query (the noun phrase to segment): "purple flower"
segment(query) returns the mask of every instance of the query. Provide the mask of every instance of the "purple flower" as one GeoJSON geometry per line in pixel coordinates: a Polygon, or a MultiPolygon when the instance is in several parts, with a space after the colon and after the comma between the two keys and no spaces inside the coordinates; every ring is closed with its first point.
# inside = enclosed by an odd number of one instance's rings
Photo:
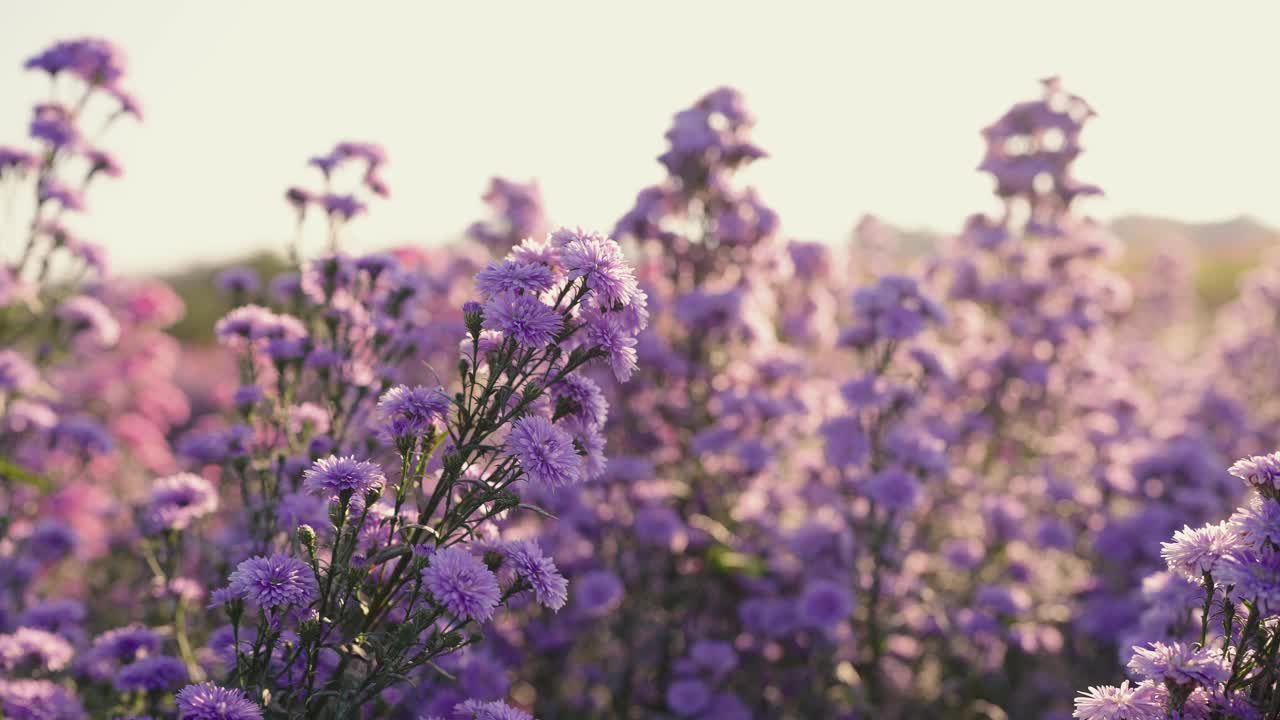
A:
{"type": "Polygon", "coordinates": [[[1222,559],[1241,547],[1240,537],[1236,536],[1227,521],[1214,525],[1208,525],[1195,529],[1186,526],[1181,530],[1175,532],[1172,542],[1161,542],[1161,555],[1166,561],[1170,570],[1198,582],[1206,572],[1213,573],[1222,559]]]}
{"type": "Polygon", "coordinates": [[[80,134],[68,110],[60,105],[50,104],[44,104],[36,107],[29,129],[30,136],[38,140],[42,140],[54,148],[60,148],[77,144],[80,139],[80,134]]]}
{"type": "Polygon", "coordinates": [[[853,599],[849,591],[839,584],[824,580],[817,580],[809,583],[805,588],[799,600],[798,609],[801,620],[806,624],[813,627],[829,627],[847,619],[852,612],[854,606],[853,599]]]}
{"type": "Polygon", "coordinates": [[[511,707],[500,701],[490,701],[468,700],[454,707],[453,713],[455,720],[534,720],[533,716],[521,710],[511,707]]]}
{"type": "Polygon", "coordinates": [[[1280,451],[1268,455],[1248,457],[1237,461],[1227,470],[1230,474],[1246,482],[1255,487],[1273,490],[1280,489],[1280,451]]]}
{"type": "Polygon", "coordinates": [[[603,352],[605,360],[619,382],[627,382],[637,367],[636,339],[624,325],[617,313],[594,313],[587,316],[587,345],[597,348],[603,352]]]}
{"type": "Polygon", "coordinates": [[[61,520],[51,518],[38,521],[26,539],[24,551],[37,561],[47,565],[61,560],[71,554],[79,544],[79,539],[73,529],[61,520]]]}
{"type": "Polygon", "coordinates": [[[158,655],[143,658],[121,668],[117,673],[113,681],[114,686],[121,692],[174,690],[189,682],[188,670],[180,659],[169,656],[158,655]]]}
{"type": "Polygon", "coordinates": [[[1192,684],[1212,689],[1232,676],[1229,662],[1219,653],[1203,648],[1198,649],[1180,642],[1168,644],[1156,642],[1149,644],[1149,648],[1133,647],[1134,653],[1128,664],[1129,669],[1139,677],[1161,683],[1169,682],[1178,685],[1192,684]]]}
{"type": "Polygon", "coordinates": [[[518,260],[506,259],[489,265],[475,276],[476,289],[487,298],[504,292],[539,294],[550,290],[555,284],[551,270],[545,264],[525,262],[518,260]]]}
{"type": "Polygon", "coordinates": [[[346,493],[357,498],[362,498],[365,494],[379,490],[385,485],[385,477],[380,467],[374,463],[366,461],[358,461],[352,456],[341,457],[331,456],[318,460],[304,474],[304,489],[314,494],[334,498],[346,493]]]}
{"type": "Polygon", "coordinates": [[[597,383],[584,375],[570,374],[552,388],[552,392],[558,399],[563,398],[573,404],[569,415],[592,427],[603,427],[607,418],[609,405],[597,383]]]}
{"type": "Polygon", "coordinates": [[[164,530],[185,530],[194,522],[217,511],[220,497],[210,483],[202,477],[191,473],[180,473],[175,475],[158,479],[153,483],[142,512],[144,524],[149,532],[158,532],[164,530]]]}
{"type": "Polygon", "coordinates": [[[235,595],[264,608],[273,608],[283,606],[305,606],[317,595],[318,589],[312,568],[305,562],[281,553],[275,553],[269,556],[257,556],[241,562],[229,577],[228,589],[235,595]]]}
{"type": "Polygon", "coordinates": [[[83,720],[88,717],[78,699],[61,686],[48,680],[12,679],[0,679],[0,715],[10,720],[83,720]]]}
{"type": "Polygon", "coordinates": [[[1236,586],[1236,596],[1243,598],[1255,598],[1261,605],[1263,610],[1274,613],[1280,610],[1280,550],[1265,548],[1259,551],[1239,550],[1221,560],[1215,569],[1215,579],[1224,584],[1232,584],[1236,586]]]}
{"type": "Polygon", "coordinates": [[[836,467],[855,466],[862,462],[869,449],[869,441],[860,421],[856,416],[845,416],[828,421],[821,426],[820,430],[825,440],[825,455],[827,462],[836,467]]]}
{"type": "Polygon", "coordinates": [[[442,424],[450,407],[450,400],[441,387],[429,388],[421,386],[410,387],[399,385],[385,392],[378,402],[377,409],[384,429],[391,438],[404,438],[422,436],[434,430],[442,424]]]}
{"type": "Polygon", "coordinates": [[[0,668],[12,672],[24,667],[30,667],[41,671],[54,672],[64,669],[70,662],[74,653],[72,646],[66,639],[47,631],[22,627],[9,634],[0,635],[0,668]]]}
{"type": "Polygon", "coordinates": [[[598,617],[609,613],[618,605],[624,593],[622,581],[614,574],[606,570],[596,570],[587,573],[575,580],[575,607],[588,617],[598,617]]]}
{"type": "Polygon", "coordinates": [[[629,304],[638,291],[638,284],[617,243],[601,234],[563,231],[557,233],[560,249],[560,262],[571,279],[584,278],[587,287],[597,296],[596,301],[599,306],[606,309],[629,304]]]}
{"type": "Polygon", "coordinates": [[[222,272],[215,278],[215,285],[222,291],[235,294],[246,294],[255,292],[259,289],[261,282],[257,270],[251,267],[233,267],[222,272]]]}
{"type": "Polygon", "coordinates": [[[567,601],[567,582],[561,575],[552,559],[544,556],[537,542],[533,540],[521,540],[508,543],[502,548],[517,575],[531,585],[537,602],[557,612],[567,601]]]}
{"type": "Polygon", "coordinates": [[[490,620],[499,603],[500,591],[497,579],[491,571],[465,548],[455,546],[436,552],[430,556],[430,564],[422,572],[424,585],[441,605],[456,617],[483,622],[490,620]]]}
{"type": "Polygon", "coordinates": [[[517,420],[506,439],[505,453],[518,460],[521,469],[530,482],[547,488],[558,488],[577,483],[583,479],[583,464],[570,435],[542,416],[530,415],[517,420]]]}
{"type": "Polygon", "coordinates": [[[673,683],[666,689],[665,698],[668,707],[677,715],[683,717],[692,717],[705,708],[711,700],[711,691],[704,682],[694,679],[683,679],[673,683]]]}
{"type": "Polygon", "coordinates": [[[483,328],[490,330],[495,330],[525,346],[540,348],[550,343],[562,328],[563,322],[561,315],[534,296],[507,291],[492,296],[484,305],[483,328]]]}
{"type": "Polygon", "coordinates": [[[241,690],[224,688],[207,682],[185,687],[175,696],[179,720],[262,720],[263,715],[260,707],[248,699],[241,690]]]}
{"type": "Polygon", "coordinates": [[[1256,551],[1261,550],[1268,544],[1280,547],[1280,503],[1273,499],[1255,495],[1247,507],[1239,508],[1227,521],[1229,528],[1240,540],[1244,545],[1256,551]]]}
{"type": "Polygon", "coordinates": [[[24,391],[29,389],[39,381],[39,374],[35,367],[21,354],[13,350],[0,350],[0,391],[24,391]]]}
{"type": "Polygon", "coordinates": [[[1073,715],[1077,720],[1158,720],[1164,717],[1164,705],[1156,698],[1149,687],[1130,687],[1129,681],[1125,681],[1119,686],[1097,686],[1091,687],[1074,700],[1075,708],[1073,715]]]}
{"type": "Polygon", "coordinates": [[[98,347],[110,347],[116,343],[120,335],[120,325],[103,303],[95,298],[85,295],[77,295],[62,302],[57,311],[57,316],[69,326],[73,335],[90,338],[98,347]]]}
{"type": "Polygon", "coordinates": [[[331,216],[340,218],[345,221],[349,221],[354,217],[367,211],[367,205],[359,200],[354,195],[329,193],[322,196],[319,201],[325,212],[331,216]]]}
{"type": "Polygon", "coordinates": [[[915,477],[900,469],[892,468],[871,475],[867,480],[865,486],[865,491],[870,498],[883,506],[893,510],[905,510],[914,505],[918,497],[919,491],[919,484],[915,477]]]}

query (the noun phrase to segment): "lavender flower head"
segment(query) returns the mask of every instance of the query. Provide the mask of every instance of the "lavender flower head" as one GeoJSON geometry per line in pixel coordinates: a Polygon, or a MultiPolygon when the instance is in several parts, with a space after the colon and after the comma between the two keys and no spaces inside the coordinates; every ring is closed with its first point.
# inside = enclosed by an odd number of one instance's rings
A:
{"type": "Polygon", "coordinates": [[[32,667],[41,671],[54,672],[64,669],[71,661],[74,652],[72,647],[66,639],[47,631],[23,627],[9,634],[0,635],[0,668],[11,672],[24,667],[32,667]]]}
{"type": "Polygon", "coordinates": [[[421,572],[424,585],[440,605],[456,617],[481,622],[490,620],[499,604],[500,590],[497,579],[491,571],[465,548],[455,546],[435,552],[430,558],[430,564],[421,572]]]}
{"type": "Polygon", "coordinates": [[[1260,491],[1274,493],[1280,489],[1280,451],[1269,455],[1253,456],[1239,460],[1230,467],[1228,473],[1246,482],[1260,491]]]}
{"type": "Polygon", "coordinates": [[[454,707],[453,714],[454,720],[535,720],[532,715],[499,701],[490,701],[468,700],[454,707]]]}
{"type": "Polygon", "coordinates": [[[443,423],[450,406],[450,400],[441,387],[429,388],[421,386],[409,387],[402,385],[392,388],[384,393],[378,402],[377,409],[384,431],[393,438],[402,438],[422,436],[436,429],[443,423]]]}
{"type": "Polygon", "coordinates": [[[181,659],[169,656],[157,655],[143,658],[121,668],[113,680],[115,687],[122,692],[175,690],[189,681],[187,669],[181,659]]]}
{"type": "Polygon", "coordinates": [[[563,607],[567,600],[567,582],[559,572],[553,560],[545,556],[535,540],[521,540],[508,543],[503,549],[516,574],[531,586],[537,602],[550,609],[557,611],[563,607]]]}
{"type": "Polygon", "coordinates": [[[191,473],[181,473],[156,480],[153,484],[143,508],[143,520],[147,530],[154,533],[163,530],[185,530],[194,522],[217,511],[219,504],[219,495],[209,482],[202,477],[191,473]]]}
{"type": "Polygon", "coordinates": [[[1160,642],[1150,644],[1148,648],[1136,647],[1128,666],[1137,676],[1161,683],[1171,683],[1175,685],[1193,685],[1212,688],[1232,676],[1228,661],[1219,653],[1203,648],[1198,649],[1187,644],[1176,642],[1167,645],[1160,642]]]}
{"type": "Polygon", "coordinates": [[[579,482],[583,476],[583,463],[575,447],[572,436],[543,416],[531,415],[517,420],[506,439],[506,454],[516,458],[522,470],[531,483],[549,488],[559,488],[579,482]]]}
{"type": "Polygon", "coordinates": [[[187,686],[177,693],[176,699],[179,720],[262,720],[263,715],[260,707],[248,699],[242,691],[220,687],[211,683],[206,682],[200,684],[187,686]]]}
{"type": "Polygon", "coordinates": [[[1194,529],[1186,527],[1174,533],[1173,542],[1163,542],[1161,553],[1171,571],[1183,575],[1193,581],[1200,581],[1203,573],[1212,573],[1223,559],[1242,546],[1240,540],[1227,522],[1223,522],[1194,529]]]}
{"type": "Polygon", "coordinates": [[[377,464],[366,461],[357,461],[353,456],[339,457],[331,455],[315,462],[304,474],[303,488],[313,494],[335,498],[346,494],[351,497],[362,498],[365,494],[381,489],[386,481],[381,469],[377,464]]]}
{"type": "Polygon", "coordinates": [[[506,291],[492,296],[484,306],[483,325],[485,329],[498,331],[527,347],[540,348],[550,343],[563,326],[562,316],[533,295],[506,291]]]}
{"type": "Polygon", "coordinates": [[[1155,695],[1150,686],[1131,687],[1129,681],[1123,681],[1120,686],[1095,686],[1090,688],[1075,699],[1075,709],[1073,715],[1077,720],[1155,720],[1163,715],[1164,705],[1155,695]]]}
{"type": "Polygon", "coordinates": [[[278,552],[268,556],[257,556],[241,562],[229,577],[228,590],[234,595],[264,608],[305,606],[317,595],[318,589],[312,568],[301,560],[278,552]]]}
{"type": "Polygon", "coordinates": [[[87,717],[83,707],[77,698],[60,685],[48,680],[16,679],[8,679],[0,678],[0,715],[11,720],[82,720],[87,717]]]}

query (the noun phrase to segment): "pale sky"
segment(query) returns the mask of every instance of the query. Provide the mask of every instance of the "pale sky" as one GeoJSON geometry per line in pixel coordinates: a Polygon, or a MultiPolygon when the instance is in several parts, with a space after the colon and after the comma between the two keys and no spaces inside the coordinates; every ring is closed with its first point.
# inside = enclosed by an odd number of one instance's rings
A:
{"type": "Polygon", "coordinates": [[[20,62],[54,39],[99,34],[124,46],[130,58],[129,85],[145,104],[145,123],[116,130],[105,143],[124,163],[125,177],[94,188],[77,229],[107,244],[117,269],[137,272],[234,257],[254,249],[282,248],[293,222],[281,198],[285,186],[312,179],[304,160],[345,139],[380,141],[391,155],[384,175],[394,194],[352,227],[351,249],[448,241],[485,212],[479,197],[491,175],[538,179],[553,221],[608,230],[642,187],[661,178],[658,156],[672,114],[722,83],[741,88],[758,119],[756,139],[771,155],[746,174],[780,215],[788,236],[841,241],[864,212],[896,224],[953,231],[968,213],[990,208],[989,180],[973,171],[983,151],[977,131],[1013,102],[1036,97],[1039,77],[1059,73],[1067,89],[1085,96],[1101,114],[1086,130],[1078,176],[1101,184],[1109,195],[1088,208],[1102,218],[1135,211],[1201,222],[1246,214],[1280,225],[1280,93],[1276,81],[1280,3],[1015,2],[857,3],[706,1],[479,3],[176,2],[9,2],[0,3],[0,144],[23,140],[29,105],[46,91],[43,76],[21,71],[20,62]]]}

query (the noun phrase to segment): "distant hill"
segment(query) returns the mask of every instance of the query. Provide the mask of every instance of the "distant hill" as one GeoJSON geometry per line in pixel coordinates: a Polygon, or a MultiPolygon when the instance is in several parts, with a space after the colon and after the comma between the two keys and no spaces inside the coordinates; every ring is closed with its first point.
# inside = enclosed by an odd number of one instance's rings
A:
{"type": "Polygon", "coordinates": [[[1171,243],[1187,243],[1200,252],[1246,253],[1251,255],[1271,247],[1280,246],[1280,230],[1268,226],[1251,217],[1244,216],[1222,221],[1192,223],[1145,215],[1129,215],[1116,218],[1111,223],[1112,230],[1126,242],[1131,250],[1138,252],[1157,250],[1171,243]]]}

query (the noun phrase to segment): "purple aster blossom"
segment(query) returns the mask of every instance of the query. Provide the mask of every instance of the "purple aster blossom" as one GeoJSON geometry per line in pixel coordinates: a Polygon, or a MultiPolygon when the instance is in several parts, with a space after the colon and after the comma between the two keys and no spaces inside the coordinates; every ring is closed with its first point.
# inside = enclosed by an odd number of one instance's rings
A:
{"type": "Polygon", "coordinates": [[[1268,548],[1259,551],[1239,550],[1223,558],[1215,569],[1215,577],[1220,583],[1235,585],[1237,597],[1257,599],[1264,611],[1274,613],[1280,610],[1280,551],[1268,548]]]}
{"type": "Polygon", "coordinates": [[[501,593],[496,576],[466,548],[455,546],[436,552],[430,556],[430,564],[422,572],[423,583],[436,601],[457,618],[485,622],[491,619],[499,603],[501,593]]]}
{"type": "Polygon", "coordinates": [[[224,292],[235,294],[247,294],[256,292],[261,286],[260,276],[256,269],[249,267],[234,267],[223,271],[215,278],[215,285],[224,292]]]}
{"type": "Polygon", "coordinates": [[[629,304],[638,291],[638,285],[631,268],[623,257],[621,249],[615,241],[603,235],[578,231],[566,243],[561,235],[560,250],[560,262],[570,279],[584,278],[586,285],[596,296],[597,304],[605,309],[629,304]]]}
{"type": "Polygon", "coordinates": [[[89,148],[84,151],[84,156],[90,165],[90,174],[95,175],[100,173],[113,178],[118,178],[123,174],[123,170],[116,159],[109,152],[95,148],[89,148]]]}
{"type": "Polygon", "coordinates": [[[57,317],[68,325],[73,335],[87,338],[100,347],[109,347],[115,344],[120,336],[120,328],[119,324],[104,304],[97,299],[86,295],[77,295],[63,301],[56,310],[57,317]]]}
{"type": "Polygon", "coordinates": [[[1186,526],[1181,530],[1175,532],[1172,542],[1161,542],[1161,555],[1166,561],[1170,570],[1181,574],[1194,581],[1200,581],[1204,572],[1213,573],[1223,559],[1242,547],[1240,538],[1235,534],[1227,521],[1194,529],[1186,526]]]}
{"type": "Polygon", "coordinates": [[[563,607],[567,600],[567,582],[560,573],[552,559],[545,556],[535,540],[520,540],[507,543],[502,550],[517,575],[531,585],[537,602],[550,609],[557,611],[563,607]]]}
{"type": "Polygon", "coordinates": [[[1227,521],[1229,528],[1240,540],[1244,545],[1253,550],[1258,551],[1268,546],[1280,548],[1280,502],[1255,494],[1247,507],[1239,508],[1227,521]]]}
{"type": "Polygon", "coordinates": [[[494,176],[483,199],[497,216],[494,220],[473,223],[467,231],[467,235],[498,254],[504,252],[522,239],[545,235],[548,225],[538,187],[535,182],[523,183],[494,176]]]}
{"type": "Polygon", "coordinates": [[[1133,647],[1134,653],[1127,666],[1138,677],[1161,683],[1171,683],[1175,685],[1196,685],[1212,689],[1231,677],[1230,662],[1219,653],[1205,648],[1196,648],[1180,642],[1168,644],[1156,642],[1145,648],[1133,647]]]}
{"type": "Polygon", "coordinates": [[[142,519],[147,531],[152,533],[167,530],[185,531],[194,522],[217,511],[219,504],[219,494],[205,478],[191,473],[181,473],[156,480],[152,485],[142,510],[142,519]]]}
{"type": "Polygon", "coordinates": [[[0,716],[12,720],[83,720],[88,717],[79,700],[62,686],[47,680],[17,679],[0,679],[0,716]]]}
{"type": "Polygon", "coordinates": [[[340,218],[345,221],[350,221],[353,217],[367,212],[367,205],[359,200],[354,195],[346,194],[327,193],[319,198],[319,203],[330,216],[340,218]]]}
{"type": "Polygon", "coordinates": [[[606,570],[594,570],[575,579],[574,589],[575,608],[584,615],[591,617],[598,617],[608,614],[621,602],[625,590],[622,581],[614,574],[606,570]]]}
{"type": "Polygon", "coordinates": [[[266,394],[264,389],[258,385],[251,384],[242,386],[236,389],[232,396],[232,403],[236,408],[247,411],[258,405],[264,399],[266,394]]]}
{"type": "Polygon", "coordinates": [[[557,399],[564,398],[575,406],[569,415],[592,427],[603,427],[608,415],[609,404],[597,383],[584,375],[570,374],[550,389],[557,399]]]}
{"type": "Polygon", "coordinates": [[[234,340],[248,340],[262,337],[265,328],[273,324],[275,320],[275,314],[267,308],[250,304],[234,308],[215,323],[215,335],[223,342],[234,340]]]}
{"type": "Polygon", "coordinates": [[[542,416],[533,415],[523,417],[516,421],[506,439],[505,454],[516,458],[521,469],[529,481],[537,485],[554,489],[578,483],[582,480],[584,470],[582,460],[578,454],[571,435],[542,416]]]}
{"type": "Polygon", "coordinates": [[[485,329],[498,331],[515,340],[522,345],[535,348],[540,348],[550,343],[564,326],[562,316],[533,295],[508,291],[494,295],[484,304],[483,325],[485,329]]]}
{"type": "Polygon", "coordinates": [[[237,596],[264,608],[305,606],[317,595],[318,589],[313,570],[306,562],[281,553],[274,553],[269,556],[257,556],[241,562],[229,576],[228,589],[237,596]]]}
{"type": "Polygon", "coordinates": [[[41,601],[30,606],[18,616],[17,623],[19,627],[28,627],[68,636],[72,634],[80,635],[78,627],[86,618],[86,609],[82,602],[67,598],[41,601]]]}
{"type": "Polygon", "coordinates": [[[505,259],[499,262],[492,263],[475,275],[475,288],[486,298],[505,292],[540,294],[550,290],[555,284],[555,280],[549,267],[543,264],[510,259],[505,259]]]}
{"type": "Polygon", "coordinates": [[[1131,687],[1128,681],[1123,681],[1120,686],[1094,686],[1083,692],[1074,701],[1075,708],[1072,716],[1078,720],[1159,720],[1164,717],[1164,705],[1147,686],[1131,687]]]}
{"type": "Polygon", "coordinates": [[[114,446],[114,441],[111,436],[103,426],[93,419],[85,416],[61,417],[53,430],[53,435],[57,440],[71,445],[87,453],[101,455],[111,452],[114,446]]]}
{"type": "Polygon", "coordinates": [[[75,653],[71,645],[65,638],[51,632],[34,628],[20,627],[11,633],[0,635],[0,667],[9,672],[13,672],[22,668],[30,668],[47,672],[56,672],[67,667],[75,653]]]}
{"type": "Polygon", "coordinates": [[[89,652],[94,657],[116,663],[128,663],[140,658],[157,652],[161,646],[161,638],[155,631],[140,625],[131,625],[106,631],[94,639],[89,652]]]}
{"type": "Polygon", "coordinates": [[[559,246],[551,242],[549,238],[539,239],[532,237],[527,237],[511,250],[510,257],[520,262],[541,264],[551,268],[559,268],[560,264],[559,246]]]}
{"type": "Polygon", "coordinates": [[[79,539],[73,528],[61,520],[49,518],[37,522],[26,539],[23,550],[35,560],[46,565],[62,560],[71,554],[79,544],[79,539]]]}
{"type": "Polygon", "coordinates": [[[619,382],[627,382],[637,368],[636,338],[630,333],[616,313],[593,313],[587,315],[587,344],[603,352],[605,361],[609,366],[619,382]]]}
{"type": "Polygon", "coordinates": [[[26,391],[39,382],[40,378],[38,370],[23,355],[13,350],[5,349],[0,351],[0,391],[6,392],[19,391],[26,391]]]}
{"type": "Polygon", "coordinates": [[[353,456],[339,457],[332,455],[328,457],[318,460],[303,474],[303,488],[313,494],[335,498],[345,494],[361,499],[365,494],[379,490],[385,485],[386,479],[381,469],[377,464],[367,461],[358,461],[353,456]]]}
{"type": "Polygon", "coordinates": [[[70,112],[63,106],[54,104],[43,104],[36,106],[32,120],[29,126],[29,133],[31,137],[45,142],[54,148],[60,148],[77,144],[80,139],[80,133],[74,122],[70,112]]]}
{"type": "Polygon", "coordinates": [[[836,467],[856,466],[864,460],[870,447],[869,441],[859,418],[855,416],[846,416],[827,421],[819,428],[825,440],[824,451],[827,462],[836,467]]]}
{"type": "Polygon", "coordinates": [[[535,720],[532,715],[499,701],[468,700],[454,707],[453,716],[456,720],[535,720]]]}
{"type": "Polygon", "coordinates": [[[420,385],[411,388],[402,384],[386,391],[378,401],[377,410],[383,430],[393,439],[421,436],[440,428],[443,424],[451,405],[450,399],[441,387],[429,388],[420,385]]]}
{"type": "Polygon", "coordinates": [[[1269,455],[1253,456],[1236,461],[1228,470],[1230,474],[1261,490],[1268,490],[1273,491],[1280,490],[1280,451],[1269,455]]]}
{"type": "Polygon", "coordinates": [[[121,692],[145,691],[146,692],[175,690],[189,682],[189,675],[183,662],[173,656],[155,655],[138,660],[123,667],[117,672],[113,681],[115,688],[121,692]]]}
{"type": "Polygon", "coordinates": [[[919,495],[919,483],[914,476],[898,468],[891,468],[872,474],[865,482],[865,491],[868,497],[883,506],[893,510],[905,510],[914,505],[919,495]]]}
{"type": "Polygon", "coordinates": [[[689,656],[698,666],[706,670],[716,677],[724,677],[738,666],[738,655],[731,643],[719,641],[705,640],[699,640],[690,647],[689,656]]]}
{"type": "Polygon", "coordinates": [[[175,697],[179,720],[262,720],[263,714],[261,708],[253,702],[240,690],[224,688],[208,682],[184,687],[175,697]]]}
{"type": "Polygon", "coordinates": [[[830,627],[847,619],[853,611],[854,603],[851,593],[840,584],[825,580],[814,580],[807,585],[801,595],[797,607],[801,621],[809,626],[821,628],[830,627]]]}
{"type": "Polygon", "coordinates": [[[36,162],[35,156],[28,152],[17,148],[6,146],[0,146],[0,175],[11,170],[21,173],[35,166],[36,162]]]}
{"type": "Polygon", "coordinates": [[[24,65],[25,69],[40,70],[52,75],[67,72],[74,74],[90,85],[110,85],[115,83],[124,75],[126,62],[123,51],[109,41],[100,38],[86,37],[77,39],[60,41],[27,60],[24,65]]]}
{"type": "Polygon", "coordinates": [[[45,177],[40,180],[38,188],[38,198],[41,203],[52,201],[57,202],[64,210],[81,211],[85,209],[85,202],[83,193],[64,184],[52,177],[45,177]]]}
{"type": "Polygon", "coordinates": [[[710,704],[712,695],[711,690],[706,684],[699,680],[693,679],[681,679],[671,684],[666,690],[665,699],[667,706],[679,717],[691,717],[696,715],[710,704]]]}

